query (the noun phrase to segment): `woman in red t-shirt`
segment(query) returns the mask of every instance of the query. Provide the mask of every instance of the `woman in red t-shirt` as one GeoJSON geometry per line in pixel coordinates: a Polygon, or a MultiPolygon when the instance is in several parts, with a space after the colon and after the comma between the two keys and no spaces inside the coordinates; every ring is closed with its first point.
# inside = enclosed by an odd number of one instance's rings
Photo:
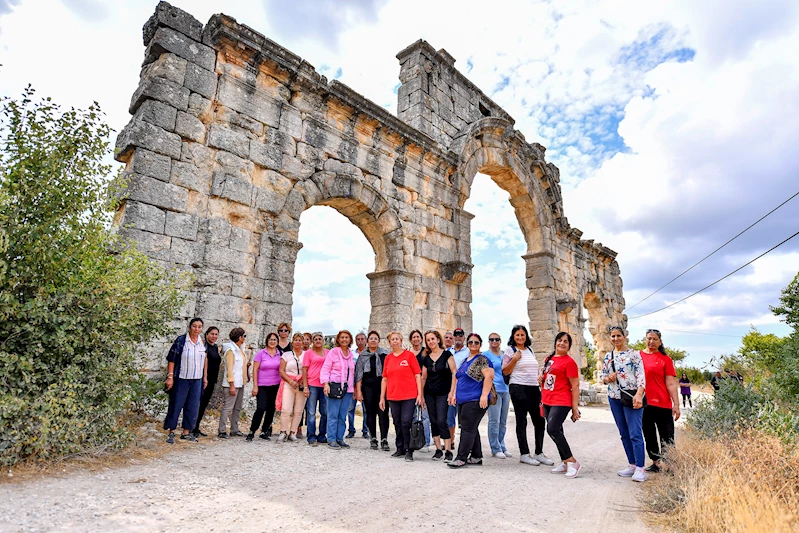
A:
{"type": "Polygon", "coordinates": [[[567,478],[575,478],[579,473],[581,465],[574,457],[566,440],[563,429],[563,423],[571,411],[571,420],[575,422],[580,419],[580,413],[578,408],[579,392],[579,370],[574,360],[568,353],[572,345],[572,338],[567,332],[559,332],[555,338],[554,351],[546,360],[539,381],[542,392],[542,403],[545,410],[546,426],[547,432],[556,445],[562,462],[550,471],[554,473],[565,473],[567,478]]]}
{"type": "Polygon", "coordinates": [[[395,427],[396,437],[396,450],[392,457],[405,457],[405,461],[413,461],[413,451],[410,447],[410,431],[413,420],[415,405],[422,405],[421,369],[414,353],[402,348],[403,335],[395,331],[388,334],[388,338],[392,353],[387,354],[383,366],[383,377],[381,385],[381,397],[379,407],[384,411],[387,398],[395,427]]]}
{"type": "Polygon", "coordinates": [[[646,349],[639,351],[645,368],[647,405],[644,409],[642,424],[643,434],[648,455],[653,462],[645,471],[650,472],[660,472],[662,465],[662,457],[666,446],[674,445],[674,423],[680,416],[680,411],[675,367],[672,360],[668,355],[663,345],[660,331],[651,328],[646,334],[646,349]]]}

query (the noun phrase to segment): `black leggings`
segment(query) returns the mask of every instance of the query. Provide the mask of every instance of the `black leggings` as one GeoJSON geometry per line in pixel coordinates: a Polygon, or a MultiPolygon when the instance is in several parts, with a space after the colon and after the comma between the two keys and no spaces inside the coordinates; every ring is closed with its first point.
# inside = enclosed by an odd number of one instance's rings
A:
{"type": "Polygon", "coordinates": [[[692,407],[692,403],[691,394],[682,394],[682,399],[683,407],[687,406],[686,405],[686,399],[687,401],[691,408],[692,407]]]}
{"type": "Polygon", "coordinates": [[[255,432],[263,419],[263,425],[261,431],[269,435],[276,409],[275,403],[279,385],[272,385],[270,386],[259,386],[257,394],[257,406],[250,428],[250,432],[255,432]]]}
{"type": "Polygon", "coordinates": [[[389,421],[388,410],[383,410],[379,409],[379,405],[381,389],[381,379],[373,381],[364,378],[361,382],[361,391],[363,398],[364,413],[369,431],[372,438],[377,438],[376,419],[379,419],[380,439],[387,439],[389,428],[389,421]]]}
{"type": "Polygon", "coordinates": [[[509,386],[510,398],[514,408],[516,423],[516,433],[521,455],[525,455],[530,453],[527,437],[527,415],[529,414],[534,427],[535,439],[535,455],[543,453],[543,443],[546,423],[540,412],[541,393],[539,386],[512,384],[509,386]]]}
{"type": "Polygon", "coordinates": [[[648,405],[644,408],[642,424],[643,434],[648,455],[654,461],[661,459],[667,445],[674,445],[674,422],[671,409],[658,407],[648,405]]]}
{"type": "Polygon", "coordinates": [[[483,458],[481,443],[481,439],[479,433],[479,425],[488,408],[480,408],[479,401],[475,401],[467,402],[458,406],[458,418],[461,430],[457,455],[455,459],[466,462],[469,457],[476,460],[483,458]]]}
{"type": "Polygon", "coordinates": [[[388,401],[395,428],[396,436],[395,442],[397,451],[403,453],[411,451],[410,446],[410,431],[414,415],[414,409],[416,404],[415,399],[407,399],[409,400],[388,401]]]}
{"type": "Polygon", "coordinates": [[[437,396],[425,394],[425,402],[427,407],[430,420],[430,430],[433,437],[438,436],[443,439],[450,439],[450,434],[447,424],[447,416],[448,410],[447,395],[439,395],[437,396]]]}
{"type": "Polygon", "coordinates": [[[563,430],[563,424],[567,417],[571,411],[571,407],[563,406],[549,406],[545,405],[546,423],[547,425],[546,430],[550,437],[556,445],[562,462],[573,456],[563,430]]]}

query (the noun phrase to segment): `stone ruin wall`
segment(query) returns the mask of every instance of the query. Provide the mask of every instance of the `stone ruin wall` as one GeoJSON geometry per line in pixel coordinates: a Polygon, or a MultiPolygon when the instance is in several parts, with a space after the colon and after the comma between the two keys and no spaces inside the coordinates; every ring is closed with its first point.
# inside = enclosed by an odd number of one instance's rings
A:
{"type": "MultiPolygon", "coordinates": [[[[558,169],[544,159],[545,147],[525,140],[508,114],[454,68],[454,58],[420,40],[399,53],[401,83],[397,117],[337,81],[329,82],[304,60],[229,16],[215,14],[206,25],[162,1],[143,29],[145,56],[140,83],[130,102],[131,121],[118,136],[116,158],[125,163],[129,189],[115,221],[123,233],[137,242],[138,249],[163,265],[193,273],[195,284],[175,329],[184,329],[186,318],[199,315],[225,333],[235,326],[244,327],[253,346],[261,347],[266,334],[291,317],[295,257],[302,246],[297,240],[301,213],[316,204],[333,207],[361,229],[375,252],[375,271],[369,275],[371,304],[370,328],[387,331],[472,329],[470,224],[473,216],[463,209],[476,173],[486,173],[508,193],[528,247],[525,255],[529,324],[537,355],[546,356],[559,329],[571,332],[576,342],[572,355],[582,354],[585,304],[596,332],[626,321],[619,268],[612,250],[581,238],[582,232],[570,227],[563,211],[558,169]]],[[[147,347],[146,368],[158,369],[168,348],[166,340],[147,347]]]]}

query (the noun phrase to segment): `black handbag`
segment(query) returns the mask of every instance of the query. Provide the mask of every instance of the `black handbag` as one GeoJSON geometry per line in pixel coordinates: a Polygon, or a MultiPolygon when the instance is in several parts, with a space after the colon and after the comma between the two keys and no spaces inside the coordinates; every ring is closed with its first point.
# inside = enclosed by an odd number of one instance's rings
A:
{"type": "Polygon", "coordinates": [[[350,370],[347,364],[347,377],[343,383],[331,382],[329,384],[329,389],[328,398],[337,399],[343,399],[348,391],[348,383],[350,370]]]}
{"type": "MultiPolygon", "coordinates": [[[[633,401],[634,396],[637,394],[637,389],[622,389],[618,383],[618,376],[616,382],[620,392],[620,400],[621,404],[625,407],[634,408],[633,401]]],[[[611,364],[613,372],[616,373],[615,360],[615,350],[612,350],[611,364]]],[[[642,408],[647,405],[647,400],[645,394],[642,397],[642,408]]]]}
{"type": "Polygon", "coordinates": [[[414,419],[411,426],[410,433],[410,450],[418,450],[426,446],[426,440],[424,432],[424,425],[422,419],[422,407],[417,404],[415,412],[414,419]]]}

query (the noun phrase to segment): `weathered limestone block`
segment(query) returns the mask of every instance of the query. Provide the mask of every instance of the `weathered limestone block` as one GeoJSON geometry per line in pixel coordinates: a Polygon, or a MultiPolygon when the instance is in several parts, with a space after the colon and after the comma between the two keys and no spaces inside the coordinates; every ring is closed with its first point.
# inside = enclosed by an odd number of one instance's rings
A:
{"type": "Polygon", "coordinates": [[[296,140],[299,140],[302,134],[302,116],[300,110],[289,104],[286,103],[282,105],[279,126],[279,130],[290,136],[296,140]]]}
{"type": "Polygon", "coordinates": [[[195,267],[199,267],[203,261],[205,248],[205,243],[181,239],[174,236],[171,240],[170,260],[176,264],[190,265],[195,267]]]}
{"type": "Polygon", "coordinates": [[[124,238],[128,239],[136,244],[136,249],[151,258],[165,260],[169,260],[170,256],[171,237],[160,235],[132,228],[121,228],[120,235],[124,238]]]}
{"type": "Polygon", "coordinates": [[[218,84],[217,99],[221,104],[255,119],[265,124],[276,128],[279,127],[281,112],[281,104],[261,91],[245,84],[238,80],[229,76],[222,76],[219,80],[218,84]]]}
{"type": "Polygon", "coordinates": [[[164,234],[166,215],[164,211],[154,206],[132,200],[128,200],[124,208],[124,218],[122,222],[122,226],[129,226],[135,229],[158,234],[164,234]]]}
{"type": "Polygon", "coordinates": [[[209,71],[214,71],[216,60],[216,54],[214,50],[168,27],[161,27],[156,30],[145,52],[145,64],[153,62],[165,52],[169,52],[174,54],[209,71]]]}
{"type": "Polygon", "coordinates": [[[186,110],[188,106],[190,91],[168,80],[160,78],[146,78],[141,80],[139,87],[132,97],[129,109],[130,113],[135,113],[141,104],[149,100],[153,99],[164,103],[179,110],[186,110]]]}
{"type": "Polygon", "coordinates": [[[244,276],[233,276],[233,280],[231,292],[232,295],[244,299],[263,300],[263,295],[264,281],[259,278],[244,276]]]}
{"type": "Polygon", "coordinates": [[[124,160],[131,151],[136,148],[141,148],[167,156],[173,159],[179,159],[181,151],[181,143],[180,136],[148,123],[138,120],[133,120],[120,132],[116,142],[117,160],[124,160]]]}
{"type": "Polygon", "coordinates": [[[166,227],[165,231],[166,235],[180,238],[192,241],[196,239],[198,228],[198,216],[172,212],[166,212],[166,227]]]}
{"type": "Polygon", "coordinates": [[[250,254],[219,246],[206,247],[205,254],[205,261],[209,264],[213,265],[217,269],[239,274],[250,275],[254,274],[255,257],[250,254]]]}
{"type": "Polygon", "coordinates": [[[212,174],[210,170],[206,170],[199,168],[193,164],[180,161],[176,161],[172,163],[172,167],[170,180],[173,184],[206,194],[210,192],[212,174]]]}
{"type": "Polygon", "coordinates": [[[202,292],[231,295],[232,290],[233,278],[233,274],[223,271],[213,269],[213,265],[199,270],[195,279],[195,287],[204,291],[202,292]]]}
{"type": "Polygon", "coordinates": [[[213,113],[211,100],[207,99],[196,93],[192,93],[189,97],[189,101],[187,111],[190,114],[200,119],[201,121],[210,122],[213,113]]]}
{"type": "Polygon", "coordinates": [[[253,232],[243,228],[234,226],[231,228],[230,247],[231,249],[244,252],[252,253],[256,252],[259,240],[259,237],[253,234],[253,232]]]}
{"type": "Polygon", "coordinates": [[[181,187],[163,182],[149,177],[137,174],[130,174],[126,193],[126,197],[132,200],[141,202],[173,211],[185,211],[188,199],[188,191],[181,187]]]}
{"type": "Polygon", "coordinates": [[[275,144],[267,144],[254,140],[250,140],[249,158],[255,163],[265,168],[273,170],[280,170],[283,159],[283,154],[280,146],[275,144]]]}
{"type": "Polygon", "coordinates": [[[168,131],[174,131],[176,122],[177,111],[175,108],[156,100],[145,100],[138,108],[133,118],[139,120],[155,125],[168,131]]]}
{"type": "Polygon", "coordinates": [[[217,77],[216,73],[208,70],[200,66],[193,63],[188,63],[186,68],[184,81],[183,85],[193,93],[197,93],[207,98],[213,98],[216,91],[217,83],[217,77]]]}
{"type": "Polygon", "coordinates": [[[142,148],[138,148],[134,150],[130,165],[132,172],[155,178],[164,181],[169,181],[170,176],[171,160],[169,157],[157,154],[142,148]]]}
{"type": "Polygon", "coordinates": [[[196,41],[201,41],[202,37],[203,25],[191,15],[180,9],[172,6],[164,1],[160,1],[156,7],[155,12],[145,24],[143,28],[143,37],[144,45],[147,46],[153,38],[157,29],[164,26],[174,29],[196,41]]]}
{"type": "Polygon", "coordinates": [[[249,154],[249,148],[250,140],[244,134],[213,124],[210,128],[208,143],[210,147],[216,148],[228,151],[242,158],[248,158],[249,154]]]}
{"type": "Polygon", "coordinates": [[[214,172],[211,190],[211,194],[217,196],[228,199],[241,204],[250,205],[253,193],[253,188],[251,183],[235,176],[221,172],[214,172]]]}
{"type": "Polygon", "coordinates": [[[186,69],[188,62],[184,59],[172,54],[163,54],[157,60],[143,68],[141,72],[141,78],[161,78],[169,81],[177,85],[183,85],[185,79],[186,69]]]}
{"type": "Polygon", "coordinates": [[[176,115],[176,122],[174,127],[174,131],[183,138],[200,143],[204,142],[206,130],[204,125],[199,119],[192,115],[181,111],[178,111],[176,115]]]}
{"type": "Polygon", "coordinates": [[[297,158],[283,153],[281,165],[279,170],[281,174],[291,179],[298,180],[303,180],[308,178],[313,175],[315,170],[313,166],[304,163],[297,158]]]}
{"type": "Polygon", "coordinates": [[[257,137],[262,137],[264,130],[264,125],[260,122],[244,114],[239,113],[222,105],[220,105],[215,108],[216,120],[214,121],[221,123],[228,123],[233,126],[246,130],[250,132],[257,137]]]}

